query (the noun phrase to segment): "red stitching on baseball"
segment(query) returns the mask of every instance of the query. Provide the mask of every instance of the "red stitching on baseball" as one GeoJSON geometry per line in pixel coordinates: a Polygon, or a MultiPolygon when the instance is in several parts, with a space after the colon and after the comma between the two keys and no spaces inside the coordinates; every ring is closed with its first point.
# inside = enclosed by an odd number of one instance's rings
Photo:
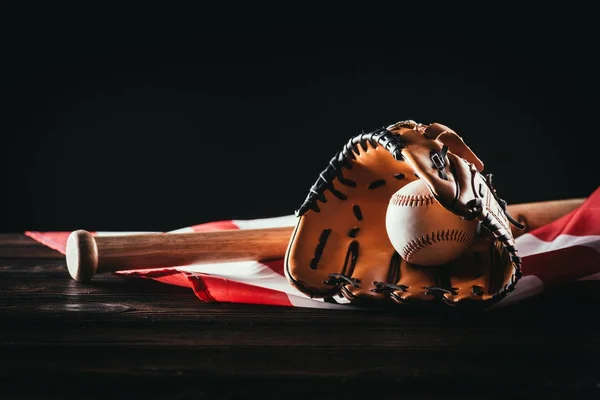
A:
{"type": "Polygon", "coordinates": [[[390,205],[401,206],[415,207],[432,205],[436,202],[435,198],[431,195],[408,195],[397,193],[391,197],[390,201],[390,205]]]}
{"type": "Polygon", "coordinates": [[[402,256],[405,260],[410,261],[409,258],[418,251],[437,242],[450,241],[462,243],[469,243],[472,239],[470,234],[464,231],[455,229],[448,229],[446,230],[439,230],[423,235],[412,240],[405,245],[400,252],[402,256]]]}

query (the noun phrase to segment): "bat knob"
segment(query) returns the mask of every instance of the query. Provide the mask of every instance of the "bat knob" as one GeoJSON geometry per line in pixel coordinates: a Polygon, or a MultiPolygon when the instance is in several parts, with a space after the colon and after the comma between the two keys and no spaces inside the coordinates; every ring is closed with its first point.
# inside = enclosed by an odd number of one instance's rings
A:
{"type": "Polygon", "coordinates": [[[76,230],[69,235],[66,246],[66,262],[69,273],[73,279],[79,282],[89,282],[96,273],[98,266],[98,251],[95,239],[89,231],[81,230],[76,230]]]}

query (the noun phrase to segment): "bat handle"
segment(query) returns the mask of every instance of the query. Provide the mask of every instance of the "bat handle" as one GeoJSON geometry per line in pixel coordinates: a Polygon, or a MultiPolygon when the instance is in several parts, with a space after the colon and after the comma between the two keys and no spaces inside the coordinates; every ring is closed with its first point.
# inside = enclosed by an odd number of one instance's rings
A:
{"type": "Polygon", "coordinates": [[[81,282],[87,282],[91,280],[98,270],[98,249],[95,239],[92,234],[84,230],[76,230],[69,235],[66,246],[66,262],[69,273],[74,280],[81,282]]]}

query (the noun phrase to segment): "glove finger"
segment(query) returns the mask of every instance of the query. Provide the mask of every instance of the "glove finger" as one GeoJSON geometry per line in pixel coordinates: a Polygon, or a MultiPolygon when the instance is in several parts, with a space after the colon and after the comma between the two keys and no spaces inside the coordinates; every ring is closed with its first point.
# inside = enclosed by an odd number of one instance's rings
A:
{"type": "Polygon", "coordinates": [[[454,304],[472,302],[485,303],[498,300],[509,292],[516,281],[516,269],[509,253],[503,245],[489,234],[478,237],[471,247],[462,256],[448,264],[450,284],[455,290],[444,295],[445,300],[450,304],[454,304]]]}
{"type": "MultiPolygon", "coordinates": [[[[315,214],[301,217],[293,233],[287,255],[285,272],[287,277],[294,286],[304,293],[312,297],[319,298],[333,296],[339,293],[340,287],[331,281],[331,274],[336,274],[351,277],[356,259],[356,250],[355,240],[348,235],[350,228],[344,232],[343,228],[330,225],[327,217],[321,218],[315,214]],[[301,240],[297,238],[300,234],[301,240]]],[[[337,203],[336,199],[332,199],[328,202],[337,203]]]]}
{"type": "Polygon", "coordinates": [[[434,299],[435,295],[429,288],[436,287],[436,270],[440,267],[424,267],[402,260],[400,266],[399,275],[395,284],[398,288],[390,293],[389,298],[397,303],[413,303],[423,301],[429,301],[434,299]]]}
{"type": "Polygon", "coordinates": [[[463,140],[455,131],[444,125],[437,123],[433,123],[425,130],[424,135],[431,139],[437,139],[442,143],[448,147],[450,152],[467,161],[475,166],[477,170],[481,172],[485,168],[483,163],[466,144],[463,140]]]}

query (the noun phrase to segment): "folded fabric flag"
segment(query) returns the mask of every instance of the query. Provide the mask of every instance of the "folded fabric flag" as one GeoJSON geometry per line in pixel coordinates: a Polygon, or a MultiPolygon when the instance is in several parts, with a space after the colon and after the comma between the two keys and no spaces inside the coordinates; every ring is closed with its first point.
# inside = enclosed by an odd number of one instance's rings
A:
{"type": "MultiPolygon", "coordinates": [[[[520,236],[516,240],[516,246],[522,259],[523,276],[515,290],[497,304],[495,308],[511,305],[538,294],[547,289],[583,280],[600,280],[600,187],[585,200],[582,205],[568,214],[546,225],[520,236]]],[[[249,261],[212,264],[196,264],[149,270],[132,270],[118,271],[118,275],[152,279],[162,283],[191,288],[199,299],[207,303],[224,302],[298,307],[356,309],[342,297],[323,299],[312,299],[292,287],[285,278],[282,259],[268,262],[249,261]]],[[[293,227],[297,219],[294,215],[250,220],[234,220],[210,222],[178,229],[167,233],[284,227],[293,227]]],[[[46,232],[26,231],[26,235],[43,244],[64,254],[69,232],[46,232]]],[[[107,235],[142,233],[137,232],[92,232],[96,236],[107,235]]]]}

